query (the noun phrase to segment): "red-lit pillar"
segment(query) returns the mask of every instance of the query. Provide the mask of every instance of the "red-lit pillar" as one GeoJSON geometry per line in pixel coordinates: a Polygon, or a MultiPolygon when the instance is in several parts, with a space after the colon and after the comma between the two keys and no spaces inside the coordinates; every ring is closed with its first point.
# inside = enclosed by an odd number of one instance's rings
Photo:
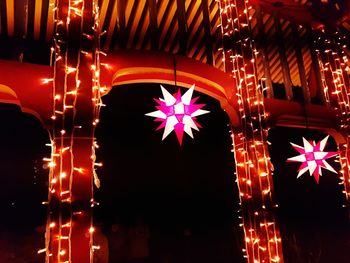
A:
{"type": "Polygon", "coordinates": [[[219,0],[220,7],[221,23],[223,42],[223,58],[226,72],[230,73],[236,83],[237,91],[230,99],[232,103],[237,102],[240,116],[240,127],[232,127],[233,148],[236,164],[236,174],[242,211],[242,223],[245,247],[242,252],[249,263],[267,262],[283,262],[281,238],[274,214],[274,210],[277,206],[273,200],[273,183],[272,172],[273,168],[270,159],[267,146],[267,140],[268,130],[266,126],[267,115],[265,111],[264,102],[263,87],[257,75],[256,64],[256,50],[251,39],[250,24],[250,8],[245,0],[219,0]]]}
{"type": "Polygon", "coordinates": [[[47,236],[47,262],[90,262],[90,254],[92,250],[92,234],[90,230],[92,226],[92,213],[91,209],[92,187],[92,179],[91,141],[91,137],[82,137],[73,139],[66,137],[53,140],[56,147],[52,164],[54,167],[50,176],[50,188],[49,208],[47,236]]]}
{"type": "Polygon", "coordinates": [[[98,121],[98,114],[101,105],[99,79],[99,13],[97,0],[79,0],[75,1],[60,0],[53,7],[55,18],[55,31],[52,50],[52,63],[54,74],[52,81],[53,91],[52,126],[50,130],[52,153],[48,161],[50,168],[48,206],[48,215],[46,233],[46,262],[88,263],[93,261],[93,251],[98,248],[98,244],[94,244],[93,239],[92,209],[95,204],[93,197],[94,182],[98,188],[99,182],[95,172],[95,150],[97,146],[94,137],[94,131],[98,121]]]}
{"type": "Polygon", "coordinates": [[[338,119],[340,124],[339,129],[344,138],[343,142],[338,141],[338,145],[341,169],[340,170],[340,178],[341,182],[344,186],[343,192],[346,198],[348,207],[350,210],[350,92],[350,82],[349,73],[350,75],[349,59],[344,50],[346,39],[347,38],[333,29],[314,30],[314,44],[316,48],[315,52],[316,52],[322,83],[323,93],[325,100],[326,106],[336,109],[338,119]]]}

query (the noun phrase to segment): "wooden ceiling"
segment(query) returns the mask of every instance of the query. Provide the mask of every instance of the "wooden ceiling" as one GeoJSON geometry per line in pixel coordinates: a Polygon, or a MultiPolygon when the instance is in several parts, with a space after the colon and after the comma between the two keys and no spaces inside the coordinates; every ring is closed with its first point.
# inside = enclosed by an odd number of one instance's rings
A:
{"type": "MultiPolygon", "coordinates": [[[[217,0],[100,0],[101,22],[106,33],[102,40],[102,45],[105,50],[124,49],[151,50],[159,50],[167,52],[181,54],[202,62],[211,64],[217,68],[224,69],[220,50],[221,44],[220,16],[217,0]]],[[[289,21],[258,10],[252,9],[252,31],[259,49],[265,51],[270,70],[272,81],[276,83],[284,83],[284,76],[282,70],[282,64],[286,61],[289,69],[292,85],[301,86],[300,76],[297,61],[301,57],[307,78],[309,76],[312,62],[310,51],[310,30],[303,26],[297,26],[289,21]]],[[[50,43],[53,33],[53,26],[54,22],[52,8],[56,0],[0,0],[0,37],[23,38],[50,43]]],[[[258,63],[259,78],[265,74],[261,55],[259,56],[258,63]]],[[[343,23],[343,29],[350,32],[350,21],[343,23]]],[[[304,5],[312,0],[289,0],[304,5]]]]}

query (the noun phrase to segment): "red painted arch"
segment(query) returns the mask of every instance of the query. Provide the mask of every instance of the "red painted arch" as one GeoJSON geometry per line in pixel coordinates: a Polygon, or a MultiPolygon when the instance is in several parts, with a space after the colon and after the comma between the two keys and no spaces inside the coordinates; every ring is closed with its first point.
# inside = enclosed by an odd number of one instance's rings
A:
{"type": "Polygon", "coordinates": [[[49,120],[52,113],[52,85],[44,82],[53,77],[53,70],[51,67],[47,66],[10,61],[0,60],[0,103],[7,103],[19,105],[23,112],[29,113],[35,116],[44,124],[48,123],[49,120]]]}
{"type": "MultiPolygon", "coordinates": [[[[0,102],[15,104],[20,106],[23,112],[27,112],[32,114],[41,120],[44,125],[50,125],[50,118],[52,114],[52,105],[53,99],[51,82],[46,82],[53,77],[53,69],[48,66],[39,65],[0,60],[0,102]]],[[[109,89],[114,86],[133,83],[159,83],[174,84],[174,59],[173,55],[161,53],[145,52],[118,52],[107,56],[102,60],[101,75],[101,85],[105,86],[109,89]],[[109,67],[103,67],[106,63],[109,67]]],[[[239,125],[239,119],[236,111],[232,94],[234,94],[235,88],[233,80],[225,73],[205,64],[190,59],[185,57],[176,56],[176,61],[177,85],[189,88],[192,84],[196,84],[196,90],[206,94],[218,100],[221,106],[227,113],[233,125],[239,125]]]]}
{"type": "Polygon", "coordinates": [[[101,73],[102,83],[108,87],[113,86],[118,86],[126,84],[141,83],[146,83],[175,84],[175,77],[177,86],[189,88],[194,84],[196,90],[210,96],[219,101],[222,108],[228,115],[233,125],[239,125],[239,119],[236,109],[238,108],[233,96],[236,92],[235,82],[229,75],[213,67],[186,57],[174,55],[166,53],[156,52],[124,51],[120,51],[109,55],[103,59],[102,64],[103,68],[101,73]]]}
{"type": "MultiPolygon", "coordinates": [[[[0,60],[0,102],[20,105],[22,111],[35,115],[45,126],[49,127],[51,123],[52,107],[52,87],[51,82],[45,83],[45,79],[52,79],[53,69],[47,66],[0,60]]],[[[124,51],[120,51],[108,55],[102,59],[101,78],[101,84],[109,90],[114,86],[116,88],[120,85],[134,83],[161,83],[174,84],[174,55],[156,52],[124,51]]],[[[178,86],[189,87],[195,83],[197,90],[218,100],[228,115],[233,126],[240,127],[240,122],[238,116],[238,106],[235,97],[236,90],[234,81],[229,75],[213,67],[185,57],[175,56],[176,62],[176,77],[178,86]]],[[[274,99],[265,99],[265,105],[266,111],[269,115],[269,127],[280,126],[320,129],[333,134],[338,134],[339,126],[334,109],[321,106],[274,99]]],[[[336,136],[340,142],[342,136],[336,136]]]]}

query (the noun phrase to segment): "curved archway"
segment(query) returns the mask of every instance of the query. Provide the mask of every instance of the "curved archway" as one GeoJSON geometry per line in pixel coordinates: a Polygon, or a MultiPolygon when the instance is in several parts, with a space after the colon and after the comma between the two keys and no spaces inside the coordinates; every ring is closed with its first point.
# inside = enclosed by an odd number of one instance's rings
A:
{"type": "MultiPolygon", "coordinates": [[[[174,58],[176,61],[176,81],[180,87],[190,88],[195,82],[196,86],[196,90],[212,97],[220,102],[221,108],[228,114],[231,124],[235,127],[240,127],[240,123],[238,115],[238,103],[235,97],[236,89],[236,84],[234,80],[230,75],[211,66],[186,57],[174,55],[162,52],[142,52],[141,51],[120,51],[110,54],[101,61],[104,66],[101,70],[101,84],[107,87],[108,92],[114,86],[137,83],[151,83],[174,84],[175,78],[174,58]]],[[[275,99],[264,99],[266,110],[269,115],[269,126],[303,127],[313,128],[325,131],[335,137],[338,143],[344,142],[344,137],[338,130],[337,112],[333,109],[317,105],[304,105],[300,103],[275,99]]]]}
{"type": "Polygon", "coordinates": [[[210,96],[219,101],[222,108],[228,115],[232,124],[238,127],[239,123],[238,115],[236,109],[238,108],[233,99],[235,92],[235,83],[231,77],[227,74],[206,64],[195,61],[186,57],[158,52],[144,52],[132,51],[130,52],[125,51],[121,52],[116,52],[107,56],[101,63],[106,66],[101,73],[101,83],[109,87],[137,83],[149,83],[174,84],[176,75],[176,82],[180,87],[190,88],[194,83],[196,86],[195,90],[210,96]]]}
{"type": "Polygon", "coordinates": [[[52,102],[53,100],[51,82],[53,73],[52,68],[48,66],[31,64],[15,62],[16,61],[4,61],[0,60],[0,70],[1,74],[0,79],[0,103],[13,104],[18,105],[21,109],[21,111],[33,115],[45,126],[50,126],[52,111],[52,102]]]}

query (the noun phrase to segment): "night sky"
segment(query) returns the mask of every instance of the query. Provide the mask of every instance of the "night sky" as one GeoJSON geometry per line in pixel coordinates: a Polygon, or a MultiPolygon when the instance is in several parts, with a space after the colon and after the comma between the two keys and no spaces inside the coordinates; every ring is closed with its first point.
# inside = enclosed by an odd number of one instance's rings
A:
{"type": "MultiPolygon", "coordinates": [[[[242,234],[238,226],[238,196],[234,175],[234,162],[227,117],[215,100],[203,94],[195,93],[194,97],[200,95],[199,103],[205,103],[210,113],[196,118],[203,128],[198,132],[194,131],[194,141],[185,134],[183,144],[179,146],[175,134],[171,134],[162,142],[162,130],[155,131],[158,123],[143,114],[156,110],[153,98],[162,97],[159,84],[139,84],[115,87],[103,100],[107,107],[103,108],[97,133],[97,140],[100,146],[97,156],[105,165],[99,171],[101,189],[95,190],[96,198],[101,204],[95,211],[95,222],[100,225],[108,232],[112,223],[118,221],[127,226],[142,218],[150,228],[150,240],[155,244],[163,243],[162,249],[170,249],[170,253],[176,254],[178,241],[186,228],[191,231],[193,246],[193,262],[241,262],[242,234]]],[[[345,201],[339,181],[339,175],[324,170],[319,184],[307,173],[296,179],[299,163],[285,163],[286,159],[298,154],[288,142],[302,145],[302,137],[318,141],[327,135],[307,129],[275,128],[269,131],[270,153],[275,169],[274,173],[275,197],[279,206],[277,213],[282,235],[286,262],[349,262],[350,234],[346,208],[341,207],[345,201]]],[[[0,112],[2,123],[0,133],[0,161],[2,184],[0,195],[0,257],[13,251],[24,256],[41,248],[44,236],[40,228],[45,223],[46,209],[41,203],[47,198],[47,170],[43,166],[42,158],[49,155],[49,148],[44,145],[48,142],[48,135],[36,119],[20,112],[16,106],[1,105],[0,112]],[[37,248],[18,249],[19,241],[23,242],[32,238],[31,247],[38,244],[37,248]]],[[[326,151],[336,151],[335,141],[330,137],[326,151]]],[[[340,168],[333,158],[329,162],[332,166],[340,168]]],[[[164,86],[171,92],[175,92],[175,86],[164,86]]]]}

